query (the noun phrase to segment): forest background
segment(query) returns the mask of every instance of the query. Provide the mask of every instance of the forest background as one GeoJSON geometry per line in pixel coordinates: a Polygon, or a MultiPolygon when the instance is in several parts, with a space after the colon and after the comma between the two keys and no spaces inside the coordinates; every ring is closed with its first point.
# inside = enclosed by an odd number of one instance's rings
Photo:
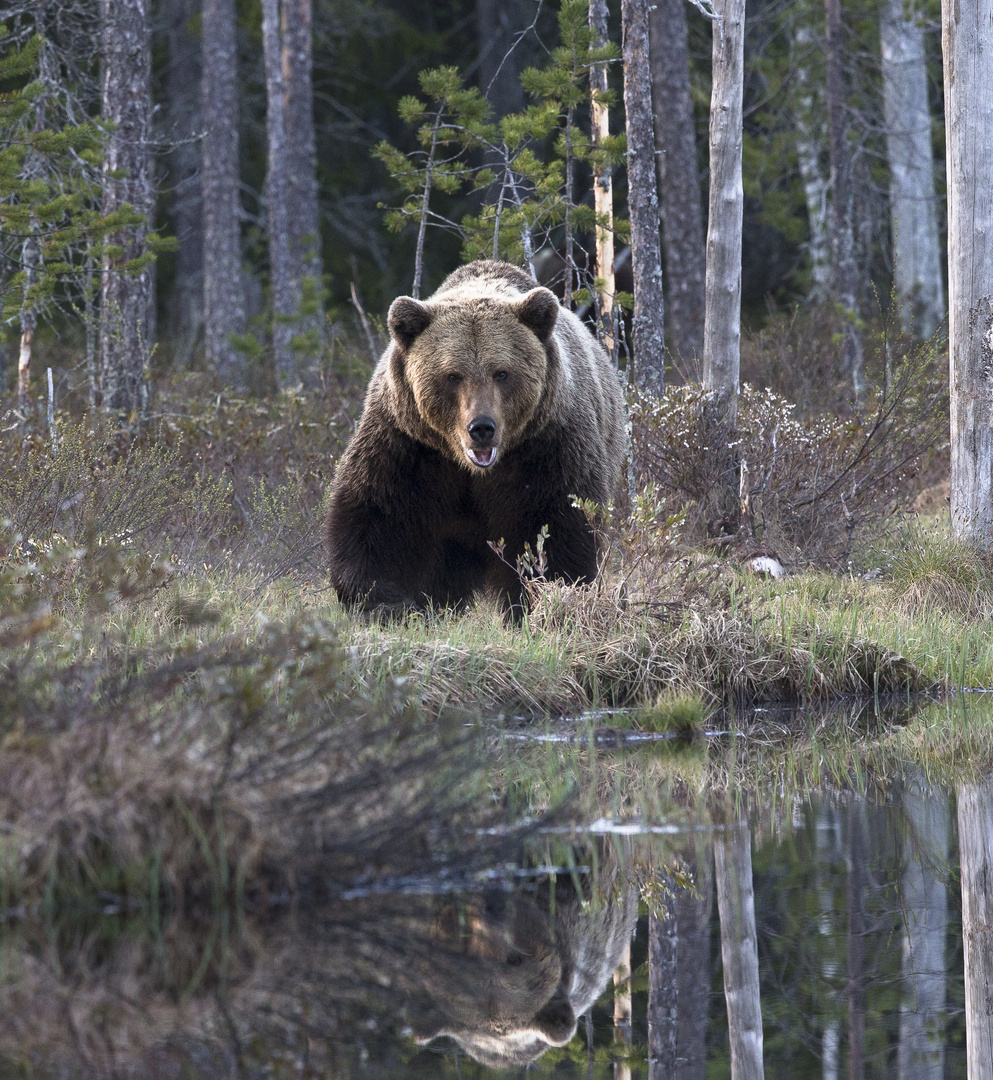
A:
{"type": "MultiPolygon", "coordinates": [[[[104,24],[97,4],[39,1],[5,5],[6,53],[23,49],[36,31],[48,40],[42,56],[51,97],[70,95],[87,116],[114,115],[113,89],[100,79],[114,42],[105,24],[137,38],[130,97],[148,93],[143,164],[122,159],[126,200],[146,216],[144,230],[168,238],[149,273],[144,350],[153,373],[217,368],[226,382],[260,363],[250,381],[260,390],[277,382],[268,325],[292,322],[299,356],[310,328],[355,327],[354,295],[375,322],[395,295],[411,290],[418,230],[386,228],[383,208],[400,202],[397,186],[372,150],[384,140],[406,154],[418,149],[415,128],[397,109],[404,97],[422,94],[418,73],[449,64],[487,95],[495,120],[532,102],[520,85],[521,71],[546,65],[559,37],[556,5],[525,0],[410,4],[306,1],[232,4],[231,48],[216,37],[225,4],[180,0],[116,3],[104,24]],[[205,219],[204,193],[223,168],[208,134],[219,125],[231,128],[237,187],[239,282],[227,282],[228,295],[206,303],[224,312],[229,333],[253,332],[261,351],[244,337],[233,354],[204,330],[204,275],[217,248],[216,225],[205,219]],[[282,298],[271,268],[281,257],[271,244],[272,174],[267,159],[288,162],[288,230],[315,290],[282,298]],[[267,131],[267,75],[264,44],[267,6],[282,20],[281,58],[286,108],[284,151],[274,150],[271,118],[267,131]],[[148,49],[148,78],[138,70],[148,49]]],[[[894,115],[887,113],[884,58],[893,54],[893,22],[904,24],[926,96],[930,158],[919,195],[934,219],[932,246],[943,243],[943,113],[938,3],[870,0],[825,5],[811,0],[748,0],[745,19],[743,317],[755,332],[799,311],[822,331],[817,342],[805,330],[806,354],[750,370],[746,346],[744,377],[782,390],[793,399],[810,396],[810,380],[833,386],[846,381],[830,315],[839,304],[870,319],[893,313],[894,253],[900,235],[915,241],[908,213],[895,225],[894,115]],[[851,281],[838,286],[833,271],[831,108],[840,109],[850,171],[851,281]],[[841,12],[840,84],[830,84],[825,12],[841,12]]],[[[651,9],[651,65],[659,155],[673,163],[660,174],[662,213],[680,213],[661,234],[666,253],[667,343],[677,382],[700,353],[703,313],[680,314],[681,294],[701,287],[708,179],[707,136],[711,83],[711,20],[697,6],[665,0],[651,9]],[[674,152],[676,139],[691,139],[692,169],[674,152]]],[[[53,366],[58,401],[85,381],[79,359],[84,332],[66,302],[38,304],[34,370],[53,366]]],[[[935,249],[907,271],[917,276],[895,299],[904,316],[890,323],[918,338],[931,336],[944,316],[943,260],[935,249]]],[[[16,299],[23,252],[4,245],[6,386],[14,381],[27,303],[16,299]]],[[[456,229],[428,229],[424,252],[424,295],[459,263],[462,244],[456,229]]],[[[436,193],[435,213],[455,223],[495,195],[468,189],[436,193]]],[[[611,131],[625,131],[620,60],[607,65],[612,90],[611,131]]],[[[592,204],[592,169],[582,162],[574,175],[576,205],[592,204]]],[[[626,219],[626,170],[618,167],[613,175],[615,211],[626,219]]],[[[620,4],[609,10],[608,38],[620,43],[620,4]]],[[[576,127],[589,131],[588,111],[577,110],[576,127]]],[[[142,234],[131,257],[140,257],[148,242],[142,234]]],[[[107,138],[127,142],[126,124],[107,138]]]]}

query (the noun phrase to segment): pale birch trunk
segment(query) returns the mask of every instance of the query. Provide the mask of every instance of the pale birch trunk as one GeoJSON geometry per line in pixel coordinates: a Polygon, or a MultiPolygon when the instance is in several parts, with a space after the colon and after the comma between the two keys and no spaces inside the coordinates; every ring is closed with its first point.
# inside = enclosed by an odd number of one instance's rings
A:
{"type": "Polygon", "coordinates": [[[696,882],[696,894],[682,889],[676,899],[677,956],[676,1001],[676,1061],[675,1080],[705,1080],[707,1049],[706,1040],[710,998],[710,922],[713,900],[713,857],[709,843],[701,846],[693,865],[696,882]]]}
{"type": "Polygon", "coordinates": [[[30,368],[33,350],[33,339],[37,324],[37,314],[34,308],[28,304],[28,293],[35,281],[39,259],[38,240],[34,237],[28,237],[23,243],[21,257],[25,272],[23,291],[24,297],[19,319],[21,332],[19,342],[17,377],[17,407],[22,417],[26,417],[32,405],[30,393],[30,368]]]}
{"type": "Polygon", "coordinates": [[[743,55],[745,0],[716,0],[713,7],[720,20],[713,25],[713,78],[710,123],[710,187],[706,277],[706,307],[704,345],[704,388],[710,397],[712,422],[733,428],[736,422],[740,358],[741,266],[743,201],[742,156],[743,55]]]}
{"type": "Polygon", "coordinates": [[[951,513],[953,534],[959,539],[987,549],[993,540],[993,506],[990,489],[993,482],[993,184],[993,111],[989,104],[993,99],[993,0],[942,0],[948,211],[949,340],[951,411],[951,513]]]}
{"type": "Polygon", "coordinates": [[[686,12],[686,0],[656,0],[649,13],[651,75],[666,282],[666,302],[667,352],[684,364],[690,377],[700,379],[699,364],[703,351],[705,299],[706,259],[701,193],[689,65],[686,12]]]}
{"type": "Polygon", "coordinates": [[[204,0],[202,14],[203,69],[203,109],[204,125],[202,187],[204,226],[204,304],[206,357],[224,384],[241,384],[244,380],[244,364],[240,354],[230,345],[230,336],[245,331],[245,308],[242,275],[240,209],[236,23],[235,0],[204,0]]]}
{"type": "MultiPolygon", "coordinates": [[[[613,321],[614,296],[615,292],[612,177],[610,167],[593,166],[594,205],[596,216],[605,220],[605,224],[598,224],[596,230],[596,274],[603,282],[599,295],[599,313],[600,335],[604,345],[612,356],[616,357],[616,342],[613,321]]],[[[591,135],[594,148],[609,135],[609,119],[607,106],[598,99],[598,94],[605,94],[608,88],[607,69],[605,63],[591,68],[590,77],[592,95],[591,108],[591,135]]],[[[607,0],[589,0],[589,22],[593,35],[593,46],[600,47],[607,43],[607,0]]]]}
{"type": "Polygon", "coordinates": [[[902,969],[903,985],[898,1052],[898,1080],[942,1080],[944,1075],[946,987],[945,941],[948,921],[945,878],[948,868],[949,819],[947,797],[943,791],[931,788],[918,771],[906,780],[902,794],[904,825],[900,893],[904,919],[902,969]]]}
{"type": "Polygon", "coordinates": [[[936,204],[924,34],[917,15],[907,9],[906,0],[883,0],[880,18],[881,53],[890,190],[895,295],[902,329],[921,339],[934,334],[945,317],[945,305],[936,204]]]}
{"type": "Polygon", "coordinates": [[[613,974],[613,986],[614,1042],[622,1053],[614,1063],[614,1080],[631,1080],[631,1067],[628,1059],[632,1041],[632,998],[631,975],[631,942],[628,938],[621,955],[620,964],[613,974]]]}
{"type": "Polygon", "coordinates": [[[131,418],[144,414],[147,402],[145,367],[153,345],[153,269],[148,264],[138,273],[119,273],[119,266],[144,254],[149,221],[154,209],[151,145],[151,57],[147,0],[102,0],[102,117],[113,125],[107,137],[103,187],[103,212],[109,215],[127,203],[147,218],[145,224],[116,239],[124,248],[122,255],[105,258],[101,294],[101,386],[103,407],[131,418]]]}
{"type": "Polygon", "coordinates": [[[287,219],[293,278],[301,303],[295,334],[302,344],[302,349],[313,357],[318,353],[324,337],[323,275],[318,196],[316,142],[313,111],[313,27],[312,0],[281,0],[281,38],[285,109],[287,164],[287,219]]]}
{"type": "Polygon", "coordinates": [[[745,821],[729,825],[715,843],[715,863],[718,904],[720,919],[723,974],[729,1026],[732,1080],[763,1080],[763,1035],[752,873],[750,832],[745,821]]]}
{"type": "MultiPolygon", "coordinates": [[[[811,271],[811,284],[807,299],[814,303],[823,303],[829,298],[832,279],[832,259],[828,217],[829,182],[822,165],[827,139],[822,117],[822,106],[810,69],[811,58],[815,49],[815,39],[809,23],[799,23],[793,37],[793,62],[796,73],[795,120],[795,144],[806,204],[809,236],[806,245],[811,271]]],[[[809,12],[805,8],[800,17],[809,18],[809,12]]]]}
{"type": "Polygon", "coordinates": [[[839,1074],[841,1025],[836,1013],[837,1000],[834,985],[838,972],[833,948],[835,903],[831,883],[833,868],[841,853],[840,819],[836,806],[825,798],[824,804],[815,808],[815,840],[818,905],[818,929],[824,941],[823,960],[821,966],[821,976],[826,988],[826,1011],[828,1017],[823,1027],[821,1041],[822,1080],[838,1080],[839,1074]]]}
{"type": "Polygon", "coordinates": [[[865,968],[865,939],[867,928],[865,901],[868,849],[866,813],[866,801],[864,797],[852,796],[848,808],[847,866],[846,897],[848,923],[846,957],[848,968],[847,998],[848,1002],[848,1080],[865,1080],[865,1011],[866,1007],[865,968]]]}
{"type": "Polygon", "coordinates": [[[663,320],[664,304],[655,157],[655,137],[653,128],[647,8],[647,0],[621,0],[623,42],[624,98],[626,116],[629,205],[634,298],[634,313],[632,323],[634,382],[641,389],[661,396],[664,388],[664,343],[663,320]]]}
{"type": "Polygon", "coordinates": [[[965,1006],[968,1080],[993,1080],[993,779],[985,778],[978,782],[958,784],[957,807],[962,903],[962,916],[965,980],[965,1006]]]}
{"type": "Polygon", "coordinates": [[[273,315],[273,345],[276,382],[280,388],[292,387],[297,381],[296,359],[293,351],[294,323],[299,307],[299,293],[293,275],[293,261],[290,242],[288,203],[289,191],[286,104],[286,90],[282,67],[282,50],[280,32],[280,0],[262,0],[262,33],[267,95],[267,167],[265,191],[267,207],[270,286],[273,315]]]}
{"type": "Polygon", "coordinates": [[[672,1080],[675,1074],[677,1056],[677,1022],[680,1005],[678,999],[678,949],[680,930],[677,919],[677,899],[669,898],[667,911],[661,916],[650,911],[648,926],[649,939],[648,946],[649,981],[647,1018],[648,1024],[648,1080],[672,1080]]]}
{"type": "Polygon", "coordinates": [[[841,0],[825,0],[827,79],[827,100],[830,136],[829,144],[832,202],[833,297],[843,312],[841,357],[844,373],[851,382],[856,400],[861,400],[865,395],[864,360],[858,296],[859,273],[856,258],[853,219],[853,196],[851,180],[851,164],[847,134],[846,105],[842,35],[843,31],[841,0]]]}
{"type": "MultiPolygon", "coordinates": [[[[171,203],[172,230],[178,245],[175,260],[175,279],[170,316],[173,363],[182,368],[187,367],[203,330],[203,245],[202,162],[203,98],[202,41],[193,28],[193,21],[201,6],[193,0],[168,0],[168,32],[169,60],[165,78],[167,102],[167,138],[173,143],[169,155],[170,182],[173,192],[171,203]]],[[[210,0],[205,0],[201,14],[205,39],[210,0]]],[[[237,114],[229,111],[224,114],[228,125],[237,129],[231,118],[237,114]]]]}

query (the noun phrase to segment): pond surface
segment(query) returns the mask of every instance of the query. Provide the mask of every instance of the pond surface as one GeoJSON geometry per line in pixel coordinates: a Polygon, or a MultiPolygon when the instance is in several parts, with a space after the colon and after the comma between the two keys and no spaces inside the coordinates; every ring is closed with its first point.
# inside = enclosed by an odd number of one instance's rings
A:
{"type": "MultiPolygon", "coordinates": [[[[515,858],[463,874],[434,867],[402,879],[359,880],[320,902],[281,902],[196,914],[124,910],[109,896],[103,913],[7,913],[0,924],[0,1076],[327,1077],[594,1077],[705,1080],[727,1077],[932,1079],[989,1077],[993,1068],[993,782],[981,776],[911,763],[877,747],[868,766],[846,741],[829,768],[810,741],[825,722],[812,714],[798,721],[806,730],[803,760],[752,717],[743,733],[698,739],[678,752],[661,741],[630,746],[591,741],[581,762],[559,742],[532,741],[536,760],[526,764],[521,728],[512,730],[496,787],[535,823],[515,858]],[[574,810],[540,823],[547,806],[545,776],[571,770],[580,789],[574,810]],[[764,764],[744,763],[740,744],[763,744],[764,764]],[[967,997],[973,1065],[966,1063],[967,997]]],[[[796,728],[797,716],[770,721],[796,728]]]]}

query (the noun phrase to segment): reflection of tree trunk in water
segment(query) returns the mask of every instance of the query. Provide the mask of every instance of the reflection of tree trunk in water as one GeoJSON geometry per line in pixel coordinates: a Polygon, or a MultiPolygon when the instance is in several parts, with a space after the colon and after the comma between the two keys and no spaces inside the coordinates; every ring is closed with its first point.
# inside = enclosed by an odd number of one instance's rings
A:
{"type": "Polygon", "coordinates": [[[701,849],[694,868],[697,885],[696,895],[687,890],[681,890],[676,900],[677,940],[677,970],[676,1067],[675,1080],[704,1080],[706,1057],[706,1038],[710,993],[710,941],[709,926],[712,909],[713,881],[712,857],[709,846],[701,849]]]}
{"type": "Polygon", "coordinates": [[[993,1080],[993,778],[986,778],[977,783],[961,783],[957,790],[965,981],[965,1001],[968,1080],[993,1080]]]}
{"type": "Polygon", "coordinates": [[[823,949],[821,968],[821,976],[825,989],[825,1009],[826,1017],[823,1029],[821,1046],[822,1080],[838,1080],[840,1052],[840,1021],[837,1014],[837,996],[835,988],[837,965],[835,960],[834,913],[835,907],[832,886],[835,862],[841,852],[840,822],[837,806],[826,798],[815,810],[816,875],[819,913],[819,932],[822,937],[823,949]]]}
{"type": "Polygon", "coordinates": [[[947,929],[947,900],[944,874],[947,868],[948,834],[949,830],[947,797],[943,791],[928,788],[920,771],[914,771],[905,784],[902,800],[905,815],[900,889],[904,918],[902,971],[903,979],[898,1057],[898,1080],[942,1080],[944,1069],[946,982],[945,941],[947,929]]]}
{"type": "Polygon", "coordinates": [[[620,1059],[614,1062],[614,1080],[631,1080],[631,1071],[629,1059],[632,1038],[631,959],[631,943],[628,939],[623,951],[621,961],[613,976],[614,992],[614,1038],[620,1059]]]}
{"type": "Polygon", "coordinates": [[[676,1028],[678,1001],[678,957],[679,926],[677,919],[677,899],[671,896],[667,903],[667,909],[661,917],[652,912],[649,916],[649,944],[648,948],[649,978],[648,1021],[649,1080],[670,1080],[674,1075],[676,1063],[676,1028]]]}
{"type": "Polygon", "coordinates": [[[865,1073],[864,1050],[865,1020],[864,945],[866,927],[865,896],[867,843],[865,799],[852,795],[848,813],[847,888],[848,928],[847,953],[848,968],[849,1080],[864,1080],[865,1073]]]}
{"type": "Polygon", "coordinates": [[[749,828],[744,821],[728,825],[726,831],[715,843],[715,862],[725,996],[727,1004],[730,1040],[732,1080],[763,1080],[763,1037],[749,828]]]}

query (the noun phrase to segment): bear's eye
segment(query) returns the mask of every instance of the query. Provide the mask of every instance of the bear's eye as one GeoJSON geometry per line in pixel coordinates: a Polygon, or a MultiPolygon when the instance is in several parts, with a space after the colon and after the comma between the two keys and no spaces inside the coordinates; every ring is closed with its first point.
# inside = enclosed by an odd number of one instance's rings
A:
{"type": "Polygon", "coordinates": [[[507,372],[503,370],[495,372],[493,377],[495,382],[502,382],[506,380],[507,376],[507,372]]]}
{"type": "Polygon", "coordinates": [[[449,373],[447,377],[449,385],[458,385],[462,380],[461,374],[453,373],[449,373]]]}

